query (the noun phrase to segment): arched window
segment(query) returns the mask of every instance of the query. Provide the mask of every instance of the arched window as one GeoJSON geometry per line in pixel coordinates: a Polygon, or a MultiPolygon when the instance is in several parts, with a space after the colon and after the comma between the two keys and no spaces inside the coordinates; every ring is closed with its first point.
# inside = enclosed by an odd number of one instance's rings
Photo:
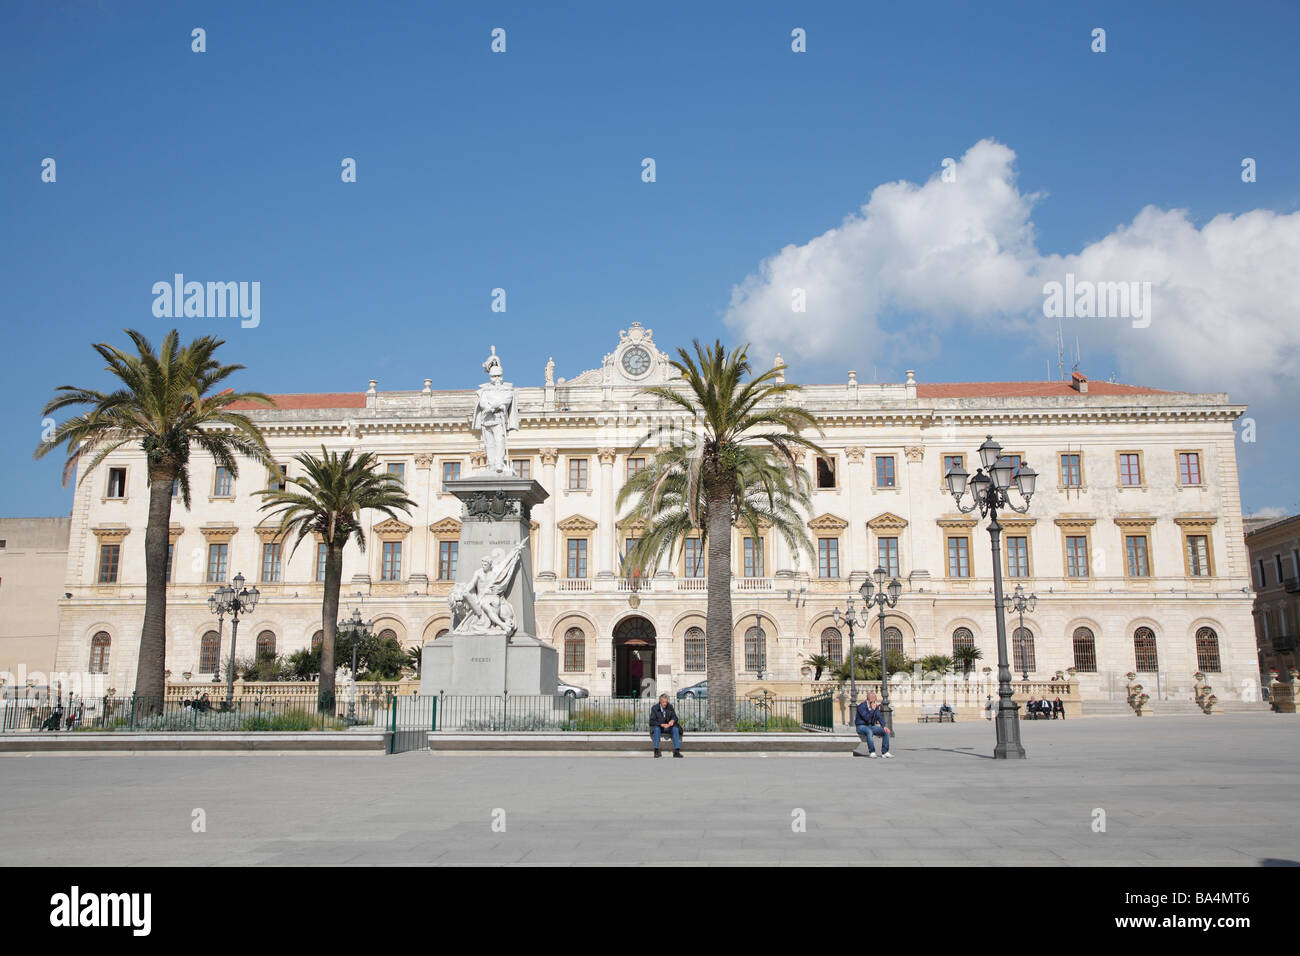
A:
{"type": "Polygon", "coordinates": [[[837,664],[842,662],[843,658],[842,639],[841,633],[836,627],[826,627],[821,634],[821,654],[837,664]]]}
{"type": "Polygon", "coordinates": [[[107,674],[111,641],[109,634],[105,631],[100,631],[94,635],[91,642],[89,668],[91,674],[107,674]]]}
{"type": "Polygon", "coordinates": [[[698,627],[690,627],[685,633],[684,639],[685,661],[685,670],[701,672],[706,670],[707,660],[707,644],[704,631],[698,627]]]}
{"type": "Polygon", "coordinates": [[[887,657],[890,652],[895,652],[901,656],[904,652],[904,640],[901,631],[896,627],[887,627],[884,632],[884,644],[887,657]]]}
{"type": "Polygon", "coordinates": [[[571,627],[566,631],[564,641],[564,671],[569,672],[580,672],[585,670],[585,634],[579,627],[571,627]]]}
{"type": "Polygon", "coordinates": [[[766,669],[766,635],[762,628],[754,626],[748,629],[745,634],[745,652],[746,670],[756,672],[766,669]]]}
{"type": "Polygon", "coordinates": [[[386,628],[379,633],[378,637],[380,642],[385,642],[390,640],[397,641],[397,636],[394,630],[389,628],[386,628]]]}
{"type": "Polygon", "coordinates": [[[1195,638],[1198,666],[1198,670],[1205,673],[1218,673],[1221,669],[1218,636],[1212,627],[1202,627],[1197,630],[1195,638]]]}
{"type": "Polygon", "coordinates": [[[264,657],[274,657],[276,653],[276,641],[274,633],[269,630],[264,630],[258,634],[256,641],[256,656],[259,660],[264,657]]]}
{"type": "Polygon", "coordinates": [[[1135,661],[1135,671],[1140,672],[1158,672],[1158,655],[1155,635],[1151,628],[1143,626],[1136,629],[1133,636],[1135,661]]]}
{"type": "Polygon", "coordinates": [[[435,640],[441,639],[445,636],[450,633],[449,629],[443,628],[438,631],[435,635],[435,640]]]}
{"type": "Polygon", "coordinates": [[[323,630],[317,630],[311,640],[311,649],[314,651],[322,647],[323,643],[323,630]]]}
{"type": "Polygon", "coordinates": [[[958,649],[965,647],[974,647],[975,643],[972,631],[968,628],[964,627],[960,627],[955,629],[952,635],[952,642],[953,656],[954,660],[958,660],[958,649]]]}
{"type": "Polygon", "coordinates": [[[1018,628],[1013,632],[1013,670],[1022,674],[1035,672],[1036,668],[1034,640],[1034,636],[1028,628],[1018,628]]]}
{"type": "Polygon", "coordinates": [[[199,671],[201,673],[216,673],[219,667],[220,639],[217,631],[208,631],[201,637],[199,671]]]}
{"type": "Polygon", "coordinates": [[[1097,673],[1096,646],[1095,637],[1090,628],[1081,626],[1075,629],[1073,636],[1073,652],[1074,666],[1078,672],[1097,673]]]}

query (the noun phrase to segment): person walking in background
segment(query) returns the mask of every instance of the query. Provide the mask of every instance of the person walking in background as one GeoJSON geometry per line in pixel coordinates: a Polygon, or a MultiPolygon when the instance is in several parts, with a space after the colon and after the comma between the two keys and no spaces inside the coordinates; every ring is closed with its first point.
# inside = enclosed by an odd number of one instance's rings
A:
{"type": "Polygon", "coordinates": [[[986,719],[992,721],[994,717],[995,707],[995,703],[991,695],[987,695],[985,707],[984,707],[986,719]]]}
{"type": "Polygon", "coordinates": [[[885,725],[877,703],[878,698],[873,692],[869,692],[865,700],[859,705],[855,714],[855,729],[862,741],[867,745],[868,753],[864,755],[860,754],[858,748],[853,751],[854,755],[875,758],[874,737],[881,737],[881,757],[891,758],[890,747],[890,730],[885,725]]]}
{"type": "Polygon", "coordinates": [[[680,749],[681,735],[680,722],[667,693],[662,693],[650,712],[649,721],[654,748],[654,758],[661,758],[660,745],[661,734],[670,733],[674,746],[674,758],[681,758],[682,754],[680,749]]]}

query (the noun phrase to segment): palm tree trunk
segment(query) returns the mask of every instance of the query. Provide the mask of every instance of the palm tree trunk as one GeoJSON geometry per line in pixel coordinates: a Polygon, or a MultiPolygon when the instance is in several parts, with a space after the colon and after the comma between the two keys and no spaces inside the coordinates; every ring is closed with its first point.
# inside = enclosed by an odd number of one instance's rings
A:
{"type": "Polygon", "coordinates": [[[136,673],[135,695],[146,712],[161,711],[165,690],[166,582],[170,516],[174,471],[168,474],[159,468],[150,470],[149,479],[150,498],[145,543],[146,573],[146,594],[136,673]]]}
{"type": "Polygon", "coordinates": [[[333,714],[335,707],[335,646],[341,583],[343,549],[341,545],[326,543],[326,564],[322,613],[322,638],[320,672],[318,681],[319,707],[324,713],[333,714]]]}
{"type": "Polygon", "coordinates": [[[735,671],[733,657],[734,639],[730,588],[731,578],[731,561],[732,513],[730,493],[727,489],[711,489],[706,487],[708,546],[708,580],[706,629],[706,673],[708,680],[708,712],[720,730],[733,730],[735,725],[735,671]]]}

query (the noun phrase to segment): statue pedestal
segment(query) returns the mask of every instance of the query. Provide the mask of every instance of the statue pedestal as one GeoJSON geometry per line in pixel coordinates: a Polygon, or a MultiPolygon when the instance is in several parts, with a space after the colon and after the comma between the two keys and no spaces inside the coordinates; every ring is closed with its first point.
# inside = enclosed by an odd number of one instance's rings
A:
{"type": "Polygon", "coordinates": [[[502,634],[458,633],[424,644],[421,674],[421,695],[480,696],[556,696],[558,681],[558,654],[554,649],[530,637],[516,635],[509,643],[502,634]]]}

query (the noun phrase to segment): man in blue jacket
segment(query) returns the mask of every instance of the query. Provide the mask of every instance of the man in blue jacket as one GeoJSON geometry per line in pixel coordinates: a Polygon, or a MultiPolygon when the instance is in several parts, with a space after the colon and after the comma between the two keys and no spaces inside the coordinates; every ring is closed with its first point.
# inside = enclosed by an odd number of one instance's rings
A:
{"type": "Polygon", "coordinates": [[[877,696],[869,691],[865,700],[859,704],[855,716],[855,729],[861,739],[867,746],[868,753],[864,755],[859,752],[860,748],[853,750],[854,756],[876,757],[873,738],[877,736],[881,738],[881,757],[892,758],[890,751],[890,731],[885,725],[879,709],[877,696]]]}
{"type": "Polygon", "coordinates": [[[660,758],[660,743],[661,735],[666,733],[671,736],[674,746],[674,758],[681,758],[681,730],[678,716],[666,693],[660,695],[658,701],[650,710],[649,721],[654,748],[654,757],[660,758]]]}

